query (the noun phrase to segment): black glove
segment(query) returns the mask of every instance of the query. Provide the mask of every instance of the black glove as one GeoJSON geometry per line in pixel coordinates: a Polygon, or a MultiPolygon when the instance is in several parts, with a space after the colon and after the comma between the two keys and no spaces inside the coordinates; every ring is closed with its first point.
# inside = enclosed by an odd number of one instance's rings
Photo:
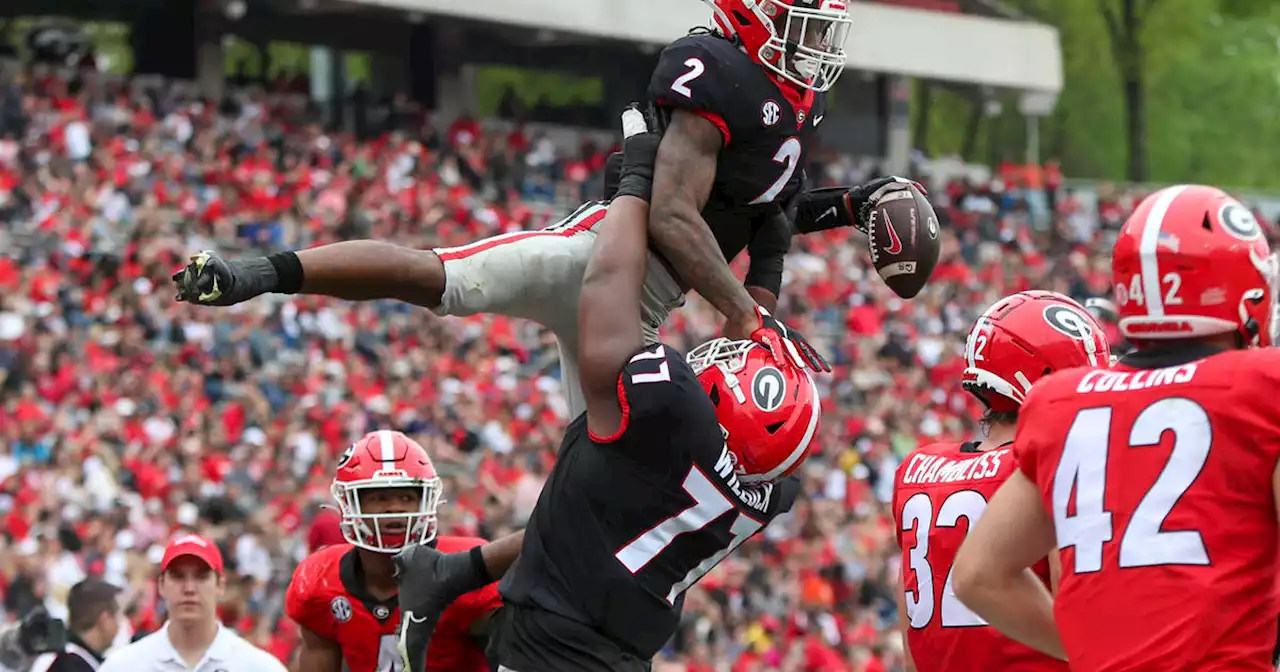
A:
{"type": "Polygon", "coordinates": [[[866,235],[868,218],[873,205],[887,194],[905,189],[912,184],[923,194],[927,193],[922,185],[908,179],[894,176],[873,179],[865,184],[849,187],[832,187],[809,190],[800,195],[795,206],[794,223],[796,230],[802,233],[811,233],[835,228],[853,226],[866,235]]]}
{"type": "Polygon", "coordinates": [[[621,117],[624,135],[622,158],[619,166],[618,187],[615,196],[632,196],[640,198],[648,202],[651,198],[655,161],[662,136],[652,131],[654,124],[639,108],[638,104],[633,103],[624,110],[621,117]]]}
{"type": "Polygon", "coordinates": [[[202,305],[229,306],[243,302],[268,292],[277,291],[280,281],[276,266],[269,257],[260,257],[243,260],[227,261],[206,250],[191,256],[190,263],[171,277],[178,292],[174,300],[202,305]]]}
{"type": "Polygon", "coordinates": [[[398,587],[398,602],[401,613],[401,625],[397,645],[406,672],[424,672],[426,668],[426,654],[431,637],[445,609],[460,596],[483,587],[492,581],[488,574],[478,547],[468,551],[446,554],[426,545],[418,545],[404,549],[394,557],[395,575],[398,587]]]}
{"type": "Polygon", "coordinates": [[[827,361],[813,348],[801,334],[787,327],[774,317],[763,307],[757,306],[756,311],[760,326],[751,333],[750,339],[769,348],[775,361],[781,362],[788,361],[800,368],[809,368],[817,371],[830,372],[831,368],[827,361]]]}
{"type": "Polygon", "coordinates": [[[912,180],[896,176],[887,176],[872,180],[862,185],[851,187],[847,193],[846,200],[849,210],[853,213],[855,220],[854,226],[866,233],[868,219],[872,209],[879,200],[888,194],[905,190],[913,186],[923,195],[927,196],[927,192],[921,184],[912,180]]]}

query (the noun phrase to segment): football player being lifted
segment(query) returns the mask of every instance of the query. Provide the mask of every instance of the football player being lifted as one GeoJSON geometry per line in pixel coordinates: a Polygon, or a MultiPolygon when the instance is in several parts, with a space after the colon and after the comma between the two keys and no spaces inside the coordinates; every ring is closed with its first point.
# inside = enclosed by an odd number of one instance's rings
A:
{"type": "MultiPolygon", "coordinates": [[[[890,176],[860,186],[803,190],[801,165],[825,112],[826,92],[842,71],[849,18],[844,0],[713,0],[715,30],[699,30],[665,47],[647,89],[655,125],[663,127],[664,136],[649,135],[640,116],[625,133],[634,138],[623,155],[611,157],[605,195],[648,196],[652,188],[651,240],[641,312],[646,342],[656,342],[658,327],[692,288],[726,316],[725,336],[765,343],[774,355],[816,370],[828,370],[826,362],[802,337],[770,316],[782,284],[783,261],[793,235],[849,226],[866,231],[879,202],[913,203],[909,216],[884,224],[890,238],[885,251],[904,261],[881,273],[893,290],[908,299],[921,289],[935,266],[939,250],[936,222],[917,184],[890,176]],[[745,249],[751,258],[744,285],[728,264],[745,249]],[[623,160],[632,164],[633,179],[619,184],[618,167],[623,160]]],[[[190,264],[174,276],[179,300],[204,305],[229,306],[269,292],[316,294],[351,300],[398,299],[428,308],[441,315],[499,314],[537,321],[556,333],[570,414],[576,416],[586,409],[579,379],[577,301],[589,253],[610,203],[591,201],[547,229],[500,235],[460,247],[419,250],[373,240],[350,241],[256,258],[228,260],[206,251],[193,256],[190,264]]]]}
{"type": "MultiPolygon", "coordinates": [[[[1045,291],[1025,291],[999,299],[977,319],[966,340],[962,387],[983,402],[986,434],[984,441],[933,444],[916,449],[899,465],[894,482],[893,506],[898,544],[902,551],[902,589],[899,615],[907,651],[918,672],[980,672],[991,670],[1066,672],[1067,664],[1001,635],[961,604],[951,590],[951,564],[968,528],[974,525],[999,487],[1016,469],[1012,446],[1019,410],[1034,382],[1051,372],[1070,368],[1108,366],[1110,354],[1104,331],[1084,307],[1064,295],[1045,291]]],[[[1051,586],[1050,564],[1044,558],[1034,567],[1040,582],[1051,586]]]]}
{"type": "MultiPolygon", "coordinates": [[[[640,323],[641,299],[648,260],[647,201],[631,196],[620,196],[595,241],[579,297],[580,361],[587,410],[568,426],[555,463],[525,530],[518,557],[499,583],[504,605],[494,617],[489,661],[510,672],[622,672],[648,670],[652,657],[678,628],[686,591],[726,556],[792,506],[800,481],[787,475],[800,466],[814,444],[820,422],[819,392],[809,372],[785,359],[778,363],[767,348],[750,340],[713,339],[684,356],[664,343],[646,345],[640,323]]],[[[405,614],[404,646],[411,672],[435,665],[430,622],[450,599],[495,577],[490,550],[504,540],[462,554],[417,547],[397,555],[405,614]]]]}
{"type": "MultiPolygon", "coordinates": [[[[396,637],[401,622],[392,556],[408,545],[426,544],[445,552],[460,552],[483,543],[483,539],[437,536],[437,509],[441,499],[441,482],[427,453],[417,442],[396,431],[372,431],[351,446],[340,460],[331,489],[341,516],[341,532],[347,543],[327,546],[311,554],[297,567],[286,596],[286,612],[301,628],[302,636],[295,669],[307,672],[382,672],[401,668],[396,637]]],[[[432,642],[430,670],[442,672],[483,672],[488,669],[483,653],[490,613],[501,604],[493,583],[460,597],[441,618],[432,642]]]]}

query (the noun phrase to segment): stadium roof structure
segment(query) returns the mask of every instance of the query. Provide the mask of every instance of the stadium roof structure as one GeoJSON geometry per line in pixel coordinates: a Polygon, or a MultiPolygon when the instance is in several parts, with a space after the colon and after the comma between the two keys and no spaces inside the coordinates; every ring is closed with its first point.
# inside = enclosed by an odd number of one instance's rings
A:
{"type": "MultiPolygon", "coordinates": [[[[848,66],[860,70],[1015,90],[1054,100],[1063,86],[1062,59],[1059,37],[1056,28],[1031,21],[998,17],[1004,12],[988,11],[980,15],[930,11],[874,2],[853,2],[850,7],[853,23],[846,48],[849,54],[848,66]]],[[[326,0],[326,7],[338,4],[374,6],[427,16],[438,15],[644,44],[662,44],[686,33],[692,26],[709,25],[710,10],[699,0],[484,0],[475,3],[452,0],[326,0]]]]}

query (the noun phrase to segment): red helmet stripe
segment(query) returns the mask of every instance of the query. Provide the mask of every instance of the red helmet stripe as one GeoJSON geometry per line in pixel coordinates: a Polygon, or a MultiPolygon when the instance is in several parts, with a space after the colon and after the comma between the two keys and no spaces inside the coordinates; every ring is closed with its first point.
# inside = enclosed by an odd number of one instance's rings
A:
{"type": "Polygon", "coordinates": [[[1161,317],[1165,315],[1157,253],[1164,220],[1176,198],[1186,190],[1187,185],[1180,185],[1165,189],[1153,204],[1145,219],[1140,237],[1139,254],[1143,291],[1143,307],[1149,317],[1161,317]]]}

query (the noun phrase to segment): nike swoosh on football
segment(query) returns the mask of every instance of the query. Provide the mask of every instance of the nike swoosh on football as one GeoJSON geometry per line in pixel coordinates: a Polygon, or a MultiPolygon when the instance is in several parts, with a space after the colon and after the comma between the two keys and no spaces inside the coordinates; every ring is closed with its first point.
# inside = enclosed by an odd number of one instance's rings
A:
{"type": "Polygon", "coordinates": [[[890,255],[896,255],[902,252],[902,244],[890,218],[887,210],[882,211],[886,227],[886,232],[890,238],[889,245],[884,248],[885,252],[890,255]]]}

